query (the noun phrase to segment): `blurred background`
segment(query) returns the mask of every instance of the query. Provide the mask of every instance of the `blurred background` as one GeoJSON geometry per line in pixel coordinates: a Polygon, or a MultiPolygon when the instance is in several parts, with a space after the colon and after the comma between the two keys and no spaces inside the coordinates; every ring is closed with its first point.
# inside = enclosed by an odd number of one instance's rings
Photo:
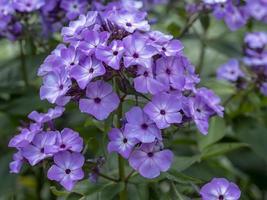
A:
{"type": "MultiPolygon", "coordinates": [[[[235,87],[229,83],[216,80],[216,69],[231,58],[242,58],[242,46],[245,33],[252,31],[267,31],[267,25],[259,22],[252,22],[235,32],[231,32],[222,21],[218,21],[209,15],[205,15],[195,21],[188,33],[181,38],[185,48],[185,53],[199,70],[202,85],[212,89],[221,97],[223,102],[227,101],[225,119],[214,118],[211,122],[209,136],[204,137],[191,128],[177,130],[176,138],[170,138],[169,145],[181,159],[172,166],[178,168],[186,175],[170,174],[181,181],[180,191],[184,194],[193,194],[192,199],[198,199],[196,192],[191,190],[202,181],[207,181],[214,177],[227,177],[236,181],[243,193],[242,200],[267,200],[267,98],[252,90],[237,91],[235,87]],[[216,142],[220,142],[210,147],[201,159],[197,155],[205,147],[216,142]],[[236,142],[240,145],[229,145],[236,142]],[[189,182],[188,177],[192,178],[189,182]]],[[[45,112],[51,106],[45,101],[41,101],[39,97],[39,89],[42,81],[37,77],[37,70],[45,58],[60,41],[59,34],[55,34],[53,38],[48,40],[35,35],[34,30],[28,33],[27,40],[13,42],[3,38],[0,39],[0,152],[0,200],[10,199],[27,200],[31,199],[44,200],[61,198],[60,190],[55,189],[47,179],[42,167],[30,168],[26,166],[19,175],[10,174],[8,165],[12,158],[13,150],[8,148],[9,139],[18,132],[17,128],[27,121],[27,116],[31,111],[36,110],[45,112]]],[[[79,132],[88,144],[88,156],[93,158],[105,155],[106,150],[102,140],[103,133],[102,124],[96,122],[85,115],[80,113],[74,104],[69,104],[64,116],[58,120],[57,128],[61,129],[66,126],[79,132]]],[[[185,9],[185,3],[178,1],[172,1],[168,4],[155,6],[150,11],[149,19],[154,22],[153,28],[179,37],[188,19],[185,9]]],[[[149,182],[148,186],[132,189],[129,196],[133,199],[171,199],[168,195],[170,186],[160,179],[149,182]]],[[[74,195],[71,199],[80,199],[74,195]]],[[[98,199],[93,196],[86,199],[98,199]]],[[[89,181],[86,186],[90,187],[89,181]]]]}

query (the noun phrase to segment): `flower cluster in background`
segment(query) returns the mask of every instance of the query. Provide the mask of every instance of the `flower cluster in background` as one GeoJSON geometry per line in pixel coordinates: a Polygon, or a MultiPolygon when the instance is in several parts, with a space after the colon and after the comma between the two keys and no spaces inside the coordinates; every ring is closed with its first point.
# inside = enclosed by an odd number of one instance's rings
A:
{"type": "MultiPolygon", "coordinates": [[[[61,33],[64,43],[59,45],[45,60],[39,69],[38,74],[44,80],[40,89],[40,98],[57,106],[45,113],[32,112],[28,117],[33,121],[11,140],[9,146],[15,148],[19,151],[14,156],[14,161],[10,164],[11,172],[18,173],[23,162],[28,163],[33,166],[48,158],[52,164],[48,172],[48,179],[57,181],[68,190],[71,190],[76,182],[84,177],[83,167],[85,159],[81,153],[83,149],[83,141],[77,133],[70,129],[56,130],[53,120],[63,115],[64,107],[71,101],[75,102],[80,111],[99,120],[106,120],[115,111],[120,112],[125,99],[143,98],[141,103],[127,110],[124,116],[117,115],[120,125],[110,130],[108,134],[109,140],[107,147],[109,152],[116,152],[129,161],[130,166],[146,178],[155,178],[170,168],[173,160],[172,150],[164,149],[162,131],[172,126],[181,127],[193,121],[201,133],[206,135],[208,133],[209,119],[216,115],[222,117],[224,108],[220,104],[220,99],[212,90],[196,87],[200,80],[196,73],[194,67],[183,53],[183,46],[180,41],[158,31],[152,31],[146,18],[148,13],[139,10],[140,4],[123,1],[105,5],[97,4],[96,10],[80,15],[78,19],[70,22],[68,26],[64,27],[61,33]]],[[[68,12],[67,18],[74,19],[77,12],[68,12]]],[[[64,9],[68,8],[67,4],[60,4],[64,9]]]]}
{"type": "Polygon", "coordinates": [[[265,23],[267,22],[267,2],[264,0],[250,0],[243,2],[244,1],[226,0],[202,0],[202,2],[188,5],[187,9],[190,13],[203,12],[212,12],[213,16],[218,20],[224,20],[226,24],[231,31],[234,31],[246,25],[248,21],[252,18],[256,20],[261,21],[265,23]]]}
{"type": "Polygon", "coordinates": [[[238,87],[242,82],[243,87],[251,83],[257,87],[263,95],[267,96],[267,58],[266,60],[267,51],[266,47],[267,43],[267,34],[264,32],[254,32],[252,33],[247,33],[244,40],[244,58],[240,62],[236,59],[231,59],[225,64],[218,68],[217,73],[217,78],[222,79],[235,83],[238,87]],[[241,63],[245,66],[247,70],[241,69],[241,63]]]}

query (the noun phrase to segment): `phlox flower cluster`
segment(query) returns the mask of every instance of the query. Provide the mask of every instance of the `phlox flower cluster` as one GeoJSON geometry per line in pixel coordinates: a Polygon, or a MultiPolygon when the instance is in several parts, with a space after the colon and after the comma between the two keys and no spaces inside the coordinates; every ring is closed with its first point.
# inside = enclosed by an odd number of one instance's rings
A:
{"type": "Polygon", "coordinates": [[[231,59],[225,64],[220,67],[217,72],[217,76],[219,79],[223,79],[231,82],[236,84],[240,86],[240,84],[244,86],[252,82],[260,91],[263,95],[267,96],[267,51],[266,47],[267,43],[267,34],[264,32],[254,32],[252,33],[247,33],[244,40],[244,57],[240,62],[236,59],[231,59]],[[241,63],[246,66],[247,72],[241,69],[241,63]]]}
{"type": "MultiPolygon", "coordinates": [[[[120,110],[125,98],[141,98],[144,103],[128,109],[120,120],[120,127],[111,128],[108,134],[109,141],[107,148],[109,152],[116,152],[129,161],[129,165],[144,177],[149,178],[155,178],[170,168],[174,156],[171,150],[164,148],[163,142],[162,131],[172,126],[183,126],[190,122],[194,122],[202,134],[208,134],[209,119],[216,115],[223,116],[223,108],[220,104],[220,99],[212,90],[196,87],[200,80],[188,58],[183,53],[183,44],[169,35],[164,34],[158,31],[152,31],[146,17],[147,13],[139,10],[138,4],[133,3],[129,4],[122,1],[97,6],[96,10],[80,15],[78,19],[70,22],[68,26],[64,27],[61,33],[64,43],[60,44],[45,60],[39,69],[38,74],[43,81],[40,91],[40,99],[48,101],[61,109],[71,101],[75,102],[80,111],[100,121],[105,120],[115,111],[120,110]]],[[[9,145],[17,148],[23,157],[15,156],[15,162],[19,161],[28,162],[32,165],[39,163],[42,159],[53,157],[54,163],[48,171],[48,178],[57,181],[67,189],[71,189],[77,180],[83,179],[82,167],[84,163],[84,158],[80,153],[82,149],[82,141],[78,135],[69,129],[64,129],[60,132],[56,131],[51,127],[49,131],[43,131],[36,133],[34,137],[27,138],[27,145],[22,147],[9,145]],[[64,140],[65,132],[71,135],[74,140],[64,140]]],[[[49,122],[47,115],[53,120],[54,115],[42,114],[35,112],[28,116],[39,123],[45,123],[49,122]]],[[[29,127],[27,131],[32,134],[36,130],[29,127]]],[[[20,137],[21,133],[12,139],[20,137]]],[[[11,170],[15,173],[19,170],[11,170]]],[[[95,180],[95,176],[90,178],[95,180]]]]}
{"type": "Polygon", "coordinates": [[[225,0],[202,0],[202,2],[195,4],[188,4],[187,11],[191,13],[200,12],[212,12],[213,16],[218,20],[223,20],[231,31],[235,31],[240,28],[247,24],[250,19],[254,19],[266,23],[267,21],[267,4],[266,0],[249,0],[245,1],[225,0]]]}

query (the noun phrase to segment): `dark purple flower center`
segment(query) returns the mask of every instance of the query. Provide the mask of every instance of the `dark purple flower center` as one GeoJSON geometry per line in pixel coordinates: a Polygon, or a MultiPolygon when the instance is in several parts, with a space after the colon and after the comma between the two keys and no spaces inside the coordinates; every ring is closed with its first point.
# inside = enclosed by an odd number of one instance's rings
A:
{"type": "Polygon", "coordinates": [[[114,51],[113,54],[115,56],[119,55],[118,54],[118,51],[114,51]]]}
{"type": "Polygon", "coordinates": [[[218,198],[218,200],[224,200],[224,196],[222,195],[221,194],[218,198]]]}
{"type": "Polygon", "coordinates": [[[134,53],[133,56],[133,58],[139,58],[139,54],[138,53],[134,53]]]}
{"type": "Polygon", "coordinates": [[[71,172],[71,170],[70,169],[66,169],[65,172],[66,174],[70,174],[71,172]]]}
{"type": "Polygon", "coordinates": [[[146,77],[148,77],[149,74],[146,70],[143,75],[146,77]]]}
{"type": "Polygon", "coordinates": [[[94,99],[94,102],[98,104],[101,102],[101,99],[98,97],[94,99]]]}
{"type": "Polygon", "coordinates": [[[75,3],[73,6],[74,9],[77,9],[78,7],[77,3],[76,5],[75,3]]]}
{"type": "Polygon", "coordinates": [[[232,74],[236,73],[232,70],[230,72],[230,74],[234,75],[232,74]]]}
{"type": "Polygon", "coordinates": [[[153,152],[149,152],[148,154],[147,152],[148,157],[153,157],[154,153],[153,152]]]}
{"type": "Polygon", "coordinates": [[[31,3],[28,2],[26,5],[26,7],[31,7],[31,3]]]}
{"type": "Polygon", "coordinates": [[[69,64],[72,66],[76,64],[73,62],[69,64]]]}
{"type": "Polygon", "coordinates": [[[148,127],[149,126],[145,123],[141,125],[142,129],[146,130],[148,127]]]}
{"type": "Polygon", "coordinates": [[[65,144],[61,144],[60,148],[64,149],[65,147],[66,149],[66,145],[65,144]]]}
{"type": "Polygon", "coordinates": [[[168,68],[167,67],[166,72],[169,76],[171,74],[171,70],[168,68]]]}
{"type": "Polygon", "coordinates": [[[44,153],[44,148],[41,148],[40,152],[43,153],[44,153]]]}
{"type": "Polygon", "coordinates": [[[124,138],[123,141],[124,145],[125,144],[128,142],[127,138],[124,138]]]}
{"type": "Polygon", "coordinates": [[[164,51],[168,50],[164,47],[162,47],[162,51],[166,52],[164,51]]]}
{"type": "Polygon", "coordinates": [[[201,113],[201,109],[197,108],[196,111],[200,113],[201,113]]]}
{"type": "Polygon", "coordinates": [[[166,113],[166,111],[164,110],[160,110],[160,114],[163,115],[167,114],[166,113]]]}
{"type": "Polygon", "coordinates": [[[133,25],[131,23],[127,22],[126,25],[127,27],[131,27],[133,25]]]}
{"type": "Polygon", "coordinates": [[[63,90],[64,86],[65,85],[60,84],[62,85],[59,85],[59,90],[63,90]]]}
{"type": "Polygon", "coordinates": [[[93,73],[94,71],[94,69],[92,68],[90,68],[89,73],[93,73]]]}

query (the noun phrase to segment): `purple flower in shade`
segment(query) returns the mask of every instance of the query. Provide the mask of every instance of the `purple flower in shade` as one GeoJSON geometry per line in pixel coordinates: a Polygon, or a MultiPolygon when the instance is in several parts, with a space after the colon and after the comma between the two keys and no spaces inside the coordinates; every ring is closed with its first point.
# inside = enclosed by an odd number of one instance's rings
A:
{"type": "MultiPolygon", "coordinates": [[[[213,112],[205,103],[200,97],[196,97],[194,98],[190,98],[187,105],[189,110],[188,112],[192,119],[195,123],[200,132],[205,135],[208,134],[209,120],[209,118],[213,112]]],[[[188,115],[186,111],[185,113],[188,115]]],[[[183,110],[184,112],[184,109],[183,110]]]]}
{"type": "Polygon", "coordinates": [[[230,30],[233,31],[234,31],[240,28],[246,24],[247,22],[248,17],[245,12],[244,8],[240,7],[236,7],[230,3],[229,3],[227,8],[227,12],[225,14],[225,22],[230,30]]]}
{"type": "Polygon", "coordinates": [[[136,170],[143,176],[146,178],[154,178],[160,175],[160,172],[165,172],[170,168],[173,158],[173,153],[169,150],[161,150],[161,151],[156,148],[154,143],[150,143],[152,144],[142,144],[140,148],[135,149],[132,153],[129,158],[129,162],[130,166],[136,170]]]}
{"type": "Polygon", "coordinates": [[[223,117],[223,115],[224,107],[220,105],[221,101],[221,100],[212,90],[205,88],[199,88],[196,93],[196,96],[201,98],[211,110],[217,114],[218,116],[223,117]]]}
{"type": "Polygon", "coordinates": [[[163,83],[167,85],[170,85],[170,87],[175,89],[182,90],[185,85],[184,65],[183,62],[182,57],[162,57],[156,61],[156,79],[163,83]]]}
{"type": "Polygon", "coordinates": [[[12,1],[8,0],[0,0],[0,16],[4,16],[9,15],[14,13],[14,7],[12,3],[13,3],[12,1]]]}
{"type": "Polygon", "coordinates": [[[88,55],[94,54],[95,50],[100,46],[105,46],[110,35],[108,32],[100,32],[100,33],[96,31],[90,30],[85,30],[82,34],[82,36],[84,39],[85,40],[80,43],[78,48],[84,53],[88,55]]]}
{"type": "Polygon", "coordinates": [[[65,95],[70,88],[71,86],[71,81],[67,74],[66,70],[62,69],[55,72],[49,72],[43,79],[43,84],[40,89],[40,96],[41,100],[47,99],[50,103],[56,103],[57,99],[58,100],[65,95]]]}
{"type": "Polygon", "coordinates": [[[151,68],[138,67],[137,77],[135,78],[134,79],[134,87],[136,90],[137,91],[141,93],[147,93],[156,94],[165,90],[168,89],[165,85],[160,82],[153,77],[153,73],[151,68]]]}
{"type": "Polygon", "coordinates": [[[112,112],[119,106],[120,100],[118,96],[115,92],[112,91],[112,86],[109,84],[103,81],[95,81],[97,82],[92,82],[88,84],[86,91],[86,98],[80,100],[79,105],[81,112],[87,113],[92,115],[99,120],[103,120],[107,118],[111,112],[112,112]]]}
{"type": "Polygon", "coordinates": [[[80,15],[78,20],[75,21],[71,21],[68,27],[64,27],[62,30],[61,34],[63,37],[64,42],[66,42],[77,41],[81,39],[81,37],[80,35],[83,30],[92,26],[96,23],[98,12],[92,11],[91,11],[86,14],[88,15],[80,15]]]}
{"type": "Polygon", "coordinates": [[[95,54],[97,58],[98,59],[102,61],[113,69],[118,70],[120,69],[120,62],[122,58],[124,52],[124,48],[122,42],[120,41],[114,41],[108,46],[100,46],[97,50],[96,48],[95,54]]]}
{"type": "Polygon", "coordinates": [[[85,89],[88,83],[94,78],[105,74],[106,72],[105,68],[101,62],[93,57],[88,57],[80,61],[80,64],[73,67],[70,73],[70,76],[76,80],[78,84],[81,89],[85,89]]]}
{"type": "Polygon", "coordinates": [[[135,34],[134,35],[130,35],[123,39],[123,42],[125,50],[124,60],[124,64],[126,68],[135,65],[140,65],[146,68],[150,68],[152,65],[152,58],[156,53],[157,55],[157,50],[153,47],[149,45],[148,46],[145,39],[135,34]]]}
{"type": "Polygon", "coordinates": [[[146,13],[144,12],[137,12],[121,11],[118,13],[114,14],[111,20],[118,26],[126,30],[127,32],[132,33],[136,30],[145,31],[149,31],[150,27],[150,26],[146,20],[145,21],[146,15],[146,13]]]}
{"type": "Polygon", "coordinates": [[[231,182],[230,182],[224,178],[213,178],[212,180],[201,188],[200,193],[202,200],[239,200],[240,196],[241,196],[241,192],[239,188],[235,183],[231,182]]]}
{"type": "Polygon", "coordinates": [[[88,7],[88,2],[85,0],[62,0],[60,4],[60,7],[67,12],[66,15],[69,20],[73,20],[79,16],[81,14],[85,13],[88,7]]]}
{"type": "Polygon", "coordinates": [[[227,2],[229,0],[202,0],[204,3],[209,4],[223,3],[227,2]]]}
{"type": "Polygon", "coordinates": [[[128,136],[119,129],[113,128],[108,134],[109,139],[110,141],[108,144],[108,151],[109,153],[113,152],[117,152],[118,153],[122,156],[127,159],[131,153],[134,147],[138,142],[138,140],[132,137],[130,137],[128,136]]]}
{"type": "Polygon", "coordinates": [[[24,158],[21,153],[21,151],[19,151],[13,155],[13,161],[9,164],[10,172],[11,173],[16,173],[16,174],[20,172],[24,159],[24,158]]]}
{"type": "Polygon", "coordinates": [[[181,123],[182,119],[182,115],[179,111],[181,110],[181,105],[174,95],[172,95],[165,93],[160,93],[153,96],[152,101],[147,104],[144,108],[145,113],[149,116],[151,120],[153,120],[156,124],[158,128],[163,129],[168,127],[173,123],[181,123]]]}
{"type": "Polygon", "coordinates": [[[54,149],[55,147],[57,136],[57,131],[49,131],[47,132],[43,132],[36,135],[33,140],[32,143],[27,146],[22,148],[22,154],[29,162],[33,167],[35,165],[44,159],[53,155],[49,153],[51,148],[54,149]]]}
{"type": "Polygon", "coordinates": [[[10,147],[19,148],[25,147],[29,145],[33,140],[36,134],[37,134],[42,131],[41,126],[38,124],[31,124],[29,128],[23,128],[19,134],[13,137],[10,141],[8,146],[10,147]]]}
{"type": "Polygon", "coordinates": [[[56,146],[58,150],[59,151],[63,151],[68,150],[72,152],[81,152],[83,148],[83,140],[79,135],[79,134],[71,129],[67,128],[65,128],[60,132],[62,133],[58,133],[57,137],[56,146]]]}
{"type": "Polygon", "coordinates": [[[267,21],[267,9],[266,5],[267,7],[267,2],[264,0],[247,0],[246,5],[247,11],[251,16],[257,20],[260,20],[267,21]]]}
{"type": "Polygon", "coordinates": [[[174,37],[170,35],[166,35],[159,31],[150,31],[145,34],[145,38],[146,36],[150,44],[153,45],[153,44],[157,47],[159,45],[167,43],[174,37]]]}
{"type": "Polygon", "coordinates": [[[76,183],[76,182],[84,178],[84,173],[82,169],[82,167],[84,164],[85,160],[83,155],[79,153],[71,153],[67,151],[66,151],[58,153],[54,156],[54,160],[55,164],[51,166],[51,167],[48,171],[47,175],[50,180],[58,181],[66,190],[71,191],[76,183]]]}
{"type": "MultiPolygon", "coordinates": [[[[267,34],[264,32],[254,32],[250,33],[247,33],[244,40],[245,42],[245,43],[249,49],[253,50],[257,51],[255,50],[260,50],[264,49],[267,44],[267,34]]],[[[250,52],[245,52],[248,53],[250,52]]]]}
{"type": "Polygon", "coordinates": [[[263,95],[267,96],[267,82],[265,82],[261,84],[260,91],[263,95]]]}
{"type": "Polygon", "coordinates": [[[42,124],[52,120],[61,116],[62,116],[62,115],[65,110],[65,108],[64,107],[56,106],[54,109],[50,108],[47,113],[40,113],[36,111],[31,112],[28,116],[28,118],[36,122],[37,123],[42,124]]]}
{"type": "Polygon", "coordinates": [[[161,53],[162,54],[166,56],[174,56],[182,52],[182,51],[184,47],[180,41],[178,40],[172,40],[164,44],[158,46],[158,49],[161,53]]]}
{"type": "Polygon", "coordinates": [[[143,143],[151,143],[155,141],[157,139],[162,140],[161,132],[160,131],[157,127],[155,123],[145,114],[141,108],[137,107],[134,107],[124,115],[126,115],[127,122],[125,126],[124,133],[126,136],[137,139],[143,143]]]}
{"type": "Polygon", "coordinates": [[[32,11],[40,9],[45,3],[45,1],[43,0],[14,0],[13,3],[15,9],[21,12],[32,12],[32,11]]]}
{"type": "Polygon", "coordinates": [[[78,50],[73,46],[71,46],[67,48],[62,48],[60,52],[60,55],[61,61],[67,71],[70,71],[73,67],[79,63],[79,59],[80,60],[86,55],[84,55],[78,50]]]}
{"type": "Polygon", "coordinates": [[[244,75],[244,74],[241,70],[239,66],[239,64],[238,60],[234,59],[231,59],[226,63],[220,66],[217,71],[217,78],[220,79],[226,80],[234,82],[238,80],[238,78],[243,77],[244,75]]]}

